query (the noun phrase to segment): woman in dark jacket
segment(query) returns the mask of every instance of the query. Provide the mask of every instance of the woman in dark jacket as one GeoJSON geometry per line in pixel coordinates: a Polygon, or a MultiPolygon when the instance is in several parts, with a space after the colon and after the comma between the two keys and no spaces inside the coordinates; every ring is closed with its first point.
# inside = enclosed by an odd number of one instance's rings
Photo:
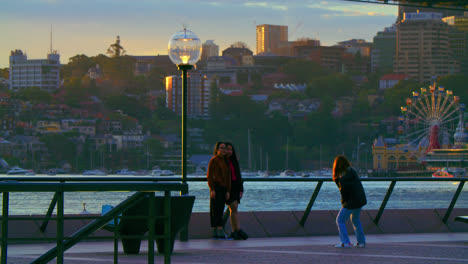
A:
{"type": "Polygon", "coordinates": [[[213,230],[213,238],[218,239],[226,239],[228,238],[223,229],[223,215],[225,204],[229,197],[231,190],[231,177],[226,154],[226,146],[224,142],[217,142],[215,146],[213,156],[209,163],[207,173],[207,182],[210,189],[210,214],[211,226],[213,230]]]}
{"type": "Polygon", "coordinates": [[[230,215],[232,230],[231,237],[235,240],[246,240],[249,236],[240,228],[240,224],[238,214],[238,204],[239,204],[244,192],[243,186],[243,182],[238,161],[235,150],[231,142],[226,142],[226,155],[229,162],[229,168],[231,172],[231,190],[229,198],[226,203],[229,207],[230,211],[230,215]]]}
{"type": "Polygon", "coordinates": [[[336,222],[340,237],[341,243],[337,244],[336,247],[341,248],[347,248],[351,246],[345,223],[351,215],[352,224],[355,231],[357,242],[354,246],[356,247],[363,248],[366,246],[366,242],[360,219],[360,213],[363,206],[367,204],[365,192],[359,177],[345,156],[340,155],[335,158],[333,169],[333,179],[340,191],[342,207],[336,219],[336,222]]]}

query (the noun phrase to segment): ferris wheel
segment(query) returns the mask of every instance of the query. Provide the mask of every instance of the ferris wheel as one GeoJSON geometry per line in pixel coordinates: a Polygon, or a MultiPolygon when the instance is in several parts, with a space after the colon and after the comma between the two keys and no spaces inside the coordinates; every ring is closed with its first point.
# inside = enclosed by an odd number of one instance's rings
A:
{"type": "Polygon", "coordinates": [[[405,144],[407,151],[412,152],[414,158],[420,158],[432,149],[451,148],[457,144],[457,142],[462,142],[465,138],[463,119],[465,106],[460,100],[459,96],[454,96],[452,90],[446,90],[442,87],[438,87],[434,84],[429,87],[429,93],[426,88],[421,88],[420,92],[413,92],[413,98],[406,98],[406,106],[401,107],[402,114],[399,118],[399,124],[398,131],[400,135],[400,142],[405,144]]]}

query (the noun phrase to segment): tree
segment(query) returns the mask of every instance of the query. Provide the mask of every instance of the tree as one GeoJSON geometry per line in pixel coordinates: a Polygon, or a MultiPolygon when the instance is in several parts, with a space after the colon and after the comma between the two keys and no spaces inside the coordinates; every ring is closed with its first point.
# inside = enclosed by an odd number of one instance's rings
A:
{"type": "Polygon", "coordinates": [[[53,134],[46,134],[41,136],[39,140],[45,144],[50,154],[52,161],[53,162],[57,163],[63,160],[70,162],[70,163],[74,161],[76,149],[76,145],[68,138],[63,135],[53,134]]]}
{"type": "Polygon", "coordinates": [[[349,96],[353,94],[353,83],[350,77],[346,75],[338,73],[332,74],[316,78],[309,83],[306,88],[306,96],[313,98],[319,98],[325,96],[329,96],[334,98],[344,96],[349,96]]]}
{"type": "Polygon", "coordinates": [[[83,77],[88,71],[91,67],[95,66],[96,63],[94,62],[92,58],[90,58],[83,54],[79,55],[76,55],[70,58],[68,64],[62,67],[61,68],[61,77],[64,78],[69,78],[73,76],[76,77],[83,77]]]}
{"type": "Polygon", "coordinates": [[[284,64],[281,68],[281,72],[293,76],[295,80],[299,83],[308,83],[314,79],[328,74],[328,71],[326,70],[317,63],[302,59],[293,59],[284,64]]]}
{"type": "Polygon", "coordinates": [[[120,44],[120,36],[117,36],[116,41],[114,44],[111,44],[107,51],[107,55],[108,54],[112,57],[119,57],[125,54],[125,50],[124,49],[120,44]]]}
{"type": "Polygon", "coordinates": [[[238,41],[234,42],[231,46],[233,48],[244,48],[249,49],[248,45],[244,42],[240,41],[238,41]]]}
{"type": "Polygon", "coordinates": [[[24,89],[19,92],[18,97],[26,101],[27,101],[31,102],[35,104],[39,103],[43,103],[47,104],[51,102],[52,98],[52,97],[49,92],[40,90],[40,88],[38,87],[30,87],[24,89]]]}
{"type": "Polygon", "coordinates": [[[4,69],[0,69],[0,78],[8,79],[9,77],[9,68],[2,68],[4,69]]]}
{"type": "Polygon", "coordinates": [[[466,86],[468,82],[468,76],[464,74],[454,74],[438,78],[437,83],[438,86],[441,86],[448,90],[452,90],[454,95],[456,95],[460,96],[461,100],[466,102],[468,98],[468,90],[466,86]]]}
{"type": "Polygon", "coordinates": [[[384,92],[384,99],[383,104],[380,105],[380,112],[386,115],[386,116],[391,115],[399,115],[401,106],[406,105],[405,99],[411,97],[413,91],[419,91],[420,86],[419,83],[413,80],[401,80],[398,84],[391,88],[386,89],[384,92]]]}

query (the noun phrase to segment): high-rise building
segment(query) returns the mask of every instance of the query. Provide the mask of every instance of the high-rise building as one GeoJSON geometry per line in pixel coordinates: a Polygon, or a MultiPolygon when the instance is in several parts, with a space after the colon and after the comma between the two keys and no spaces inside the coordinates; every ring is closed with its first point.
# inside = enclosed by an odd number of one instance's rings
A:
{"type": "Polygon", "coordinates": [[[274,25],[270,25],[264,24],[256,26],[256,53],[258,54],[266,52],[271,52],[275,49],[279,48],[284,45],[287,45],[288,41],[288,26],[274,25]]]}
{"type": "Polygon", "coordinates": [[[383,71],[387,71],[391,72],[393,69],[393,62],[396,51],[396,45],[397,37],[396,39],[397,29],[395,24],[391,27],[387,27],[382,31],[378,32],[376,36],[374,36],[373,41],[373,48],[371,54],[371,72],[383,71]]]}
{"type": "Polygon", "coordinates": [[[399,5],[398,9],[398,13],[397,22],[398,22],[404,19],[404,13],[419,13],[417,12],[424,13],[441,13],[442,17],[455,16],[463,16],[465,11],[461,10],[443,9],[439,8],[423,7],[409,6],[399,5]]]}
{"type": "MultiPolygon", "coordinates": [[[[207,117],[209,113],[208,109],[210,97],[210,90],[213,79],[211,79],[197,71],[193,71],[189,73],[187,84],[187,116],[192,118],[201,117],[207,117]]],[[[182,80],[181,76],[172,75],[166,77],[166,106],[180,116],[182,112],[182,80]]]]}
{"type": "Polygon", "coordinates": [[[9,89],[15,91],[30,87],[38,87],[42,90],[52,91],[59,89],[60,80],[59,76],[60,68],[60,56],[57,51],[52,51],[47,55],[47,59],[40,59],[28,60],[27,55],[20,50],[13,50],[10,55],[9,78],[10,84],[9,89]]]}
{"type": "Polygon", "coordinates": [[[354,54],[355,56],[358,52],[362,57],[370,57],[371,47],[372,47],[372,43],[367,42],[363,39],[352,39],[345,41],[339,42],[334,46],[345,48],[345,52],[354,54]]]}
{"type": "Polygon", "coordinates": [[[394,73],[401,74],[407,74],[410,79],[414,79],[420,83],[428,84],[434,81],[439,77],[459,72],[459,66],[451,57],[449,46],[449,26],[442,19],[442,13],[404,13],[404,18],[401,22],[397,23],[397,42],[396,55],[394,63],[394,73]]]}
{"type": "Polygon", "coordinates": [[[214,40],[207,40],[206,42],[202,44],[202,49],[201,60],[205,60],[209,58],[209,57],[218,56],[219,56],[219,46],[214,43],[214,40]]]}
{"type": "Polygon", "coordinates": [[[453,16],[451,17],[447,17],[443,19],[450,27],[449,36],[449,43],[450,49],[452,53],[453,58],[460,63],[460,72],[468,75],[468,16],[460,17],[453,16]]]}

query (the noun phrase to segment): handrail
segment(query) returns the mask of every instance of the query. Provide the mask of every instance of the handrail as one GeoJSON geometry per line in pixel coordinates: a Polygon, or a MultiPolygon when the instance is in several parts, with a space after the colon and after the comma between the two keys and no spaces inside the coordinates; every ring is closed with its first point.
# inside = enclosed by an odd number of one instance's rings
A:
{"type": "MultiPolygon", "coordinates": [[[[64,237],[64,192],[88,192],[111,191],[131,191],[148,192],[154,194],[155,191],[164,191],[164,203],[166,207],[164,210],[165,242],[164,263],[170,263],[170,235],[169,231],[170,225],[170,191],[177,191],[181,192],[189,190],[187,183],[173,182],[166,182],[142,181],[130,181],[118,182],[115,178],[113,182],[68,182],[62,179],[55,180],[59,182],[49,182],[54,179],[50,179],[48,183],[38,178],[36,182],[28,179],[21,179],[17,180],[18,177],[0,177],[0,190],[3,194],[2,204],[1,231],[1,264],[7,264],[8,230],[8,220],[9,192],[55,192],[57,201],[57,215],[56,219],[57,223],[56,248],[44,254],[32,263],[43,263],[56,256],[58,263],[63,263],[64,251],[101,226],[116,216],[112,215],[104,217],[97,217],[91,227],[84,228],[70,237],[64,237]]],[[[154,226],[150,228],[148,239],[150,244],[154,244],[154,226]]],[[[148,263],[154,263],[154,250],[148,252],[148,263]]],[[[153,223],[154,219],[154,209],[150,208],[150,215],[149,224],[153,223]]],[[[115,254],[118,252],[114,252],[114,259],[116,259],[115,254]]]]}
{"type": "MultiPolygon", "coordinates": [[[[150,181],[157,182],[161,181],[172,182],[179,182],[181,177],[167,177],[139,176],[8,176],[6,177],[0,177],[0,181],[16,181],[27,182],[31,181],[38,182],[46,181],[73,182],[80,182],[79,186],[91,181],[100,181],[102,185],[106,185],[106,182],[119,181],[124,185],[129,181],[137,183],[143,181],[150,181]]],[[[441,182],[456,181],[460,182],[457,190],[451,202],[445,215],[442,220],[446,223],[457,200],[467,178],[443,178],[421,177],[369,177],[360,179],[364,182],[391,182],[389,187],[375,218],[373,220],[377,225],[394,189],[396,182],[418,182],[422,181],[427,182],[441,182]]],[[[300,222],[303,227],[317,197],[323,182],[332,182],[332,177],[311,177],[307,178],[289,177],[243,177],[244,182],[317,182],[317,185],[305,210],[300,222]]],[[[187,182],[201,182],[206,181],[206,177],[187,177],[187,182]]],[[[227,211],[225,216],[229,216],[227,211]]]]}

